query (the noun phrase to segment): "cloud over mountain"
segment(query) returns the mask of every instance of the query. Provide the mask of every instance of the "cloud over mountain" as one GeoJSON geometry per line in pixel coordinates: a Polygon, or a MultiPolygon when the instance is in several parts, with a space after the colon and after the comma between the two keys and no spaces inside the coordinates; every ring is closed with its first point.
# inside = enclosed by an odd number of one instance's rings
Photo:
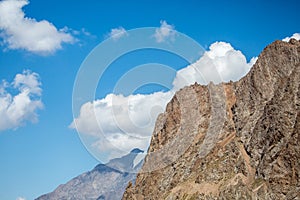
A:
{"type": "Polygon", "coordinates": [[[91,102],[85,103],[81,108],[79,116],[74,120],[70,127],[75,128],[80,132],[96,138],[97,142],[93,145],[99,150],[105,152],[109,152],[113,150],[128,152],[134,148],[146,149],[157,117],[159,113],[163,112],[167,102],[173,97],[171,92],[162,93],[164,92],[156,92],[156,93],[144,95],[140,94],[127,96],[112,94],[107,95],[105,98],[91,102]]]}
{"type": "Polygon", "coordinates": [[[207,84],[210,80],[217,83],[223,81],[237,80],[246,74],[255,62],[257,58],[253,58],[248,62],[242,52],[233,48],[230,43],[222,42],[214,42],[199,60],[192,64],[178,71],[173,82],[173,88],[167,92],[156,92],[152,94],[139,94],[126,96],[113,94],[109,94],[105,98],[96,100],[92,102],[88,102],[82,105],[79,116],[76,117],[69,128],[75,128],[84,135],[94,138],[93,148],[103,153],[110,154],[109,159],[123,155],[132,149],[137,147],[141,149],[146,150],[148,146],[157,116],[165,110],[166,105],[170,100],[176,91],[183,87],[197,82],[203,84],[207,84]]]}
{"type": "Polygon", "coordinates": [[[294,33],[291,37],[287,37],[282,40],[286,42],[287,42],[291,39],[293,38],[297,40],[300,40],[300,33],[294,33]]]}
{"type": "Polygon", "coordinates": [[[216,42],[211,44],[209,48],[199,60],[192,64],[178,71],[173,83],[175,90],[177,90],[185,86],[190,85],[196,82],[203,84],[207,84],[211,81],[215,82],[213,83],[227,82],[231,80],[233,81],[237,81],[247,73],[253,65],[257,59],[256,57],[252,58],[248,63],[244,54],[240,51],[233,48],[230,43],[222,42],[216,42]]]}

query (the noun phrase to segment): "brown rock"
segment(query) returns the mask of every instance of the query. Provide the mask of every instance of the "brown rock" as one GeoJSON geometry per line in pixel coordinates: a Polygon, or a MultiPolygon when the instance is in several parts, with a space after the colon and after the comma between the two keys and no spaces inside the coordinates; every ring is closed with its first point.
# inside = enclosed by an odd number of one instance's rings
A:
{"type": "Polygon", "coordinates": [[[184,88],[178,92],[167,106],[166,111],[158,117],[148,153],[141,171],[137,176],[135,185],[129,184],[122,199],[273,199],[300,199],[300,45],[300,41],[290,39],[290,43],[277,41],[266,47],[249,73],[239,81],[214,85],[203,86],[196,84],[184,88]]]}

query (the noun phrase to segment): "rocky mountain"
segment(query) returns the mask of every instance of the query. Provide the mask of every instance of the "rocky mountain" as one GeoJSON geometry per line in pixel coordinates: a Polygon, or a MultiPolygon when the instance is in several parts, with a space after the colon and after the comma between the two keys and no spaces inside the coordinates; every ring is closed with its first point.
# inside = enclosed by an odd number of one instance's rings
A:
{"type": "Polygon", "coordinates": [[[168,104],[165,112],[158,117],[148,152],[141,170],[138,174],[134,186],[130,182],[123,196],[123,199],[259,199],[275,200],[280,199],[300,199],[300,42],[292,38],[289,42],[276,41],[265,48],[248,74],[239,81],[215,85],[211,83],[206,86],[195,84],[178,91],[168,104]]]}
{"type": "Polygon", "coordinates": [[[65,184],[61,185],[52,192],[41,196],[35,200],[101,200],[99,199],[112,200],[121,199],[125,189],[129,181],[134,181],[136,173],[129,173],[137,171],[141,167],[142,163],[137,164],[139,165],[134,166],[134,160],[139,153],[143,153],[144,152],[138,149],[133,149],[129,154],[119,158],[112,159],[109,163],[105,164],[101,164],[97,165],[94,169],[88,172],[82,174],[74,178],[65,184]]]}

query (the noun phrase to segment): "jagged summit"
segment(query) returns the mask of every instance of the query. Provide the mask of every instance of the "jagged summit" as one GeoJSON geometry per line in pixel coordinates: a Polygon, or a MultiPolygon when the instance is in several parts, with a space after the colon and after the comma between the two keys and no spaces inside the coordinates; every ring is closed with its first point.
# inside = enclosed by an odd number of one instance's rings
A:
{"type": "Polygon", "coordinates": [[[292,38],[289,42],[276,41],[265,48],[248,74],[239,81],[220,84],[216,85],[212,84],[205,86],[195,84],[178,91],[168,105],[165,112],[158,117],[148,152],[141,171],[138,175],[134,186],[130,183],[122,199],[273,199],[300,199],[300,68],[300,42],[292,38]]]}
{"type": "Polygon", "coordinates": [[[133,148],[135,149],[132,149],[130,153],[135,153],[136,154],[140,153],[144,153],[144,151],[138,148],[133,148]]]}

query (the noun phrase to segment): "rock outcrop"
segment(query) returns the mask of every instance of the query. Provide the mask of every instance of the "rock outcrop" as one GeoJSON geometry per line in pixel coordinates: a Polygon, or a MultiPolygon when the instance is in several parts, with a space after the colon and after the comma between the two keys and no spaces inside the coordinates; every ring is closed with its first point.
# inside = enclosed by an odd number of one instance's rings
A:
{"type": "Polygon", "coordinates": [[[88,172],[82,174],[74,178],[65,184],[61,185],[56,189],[53,192],[43,195],[35,200],[99,200],[103,199],[108,200],[112,200],[121,199],[125,189],[129,181],[134,181],[136,173],[130,173],[136,171],[141,167],[142,163],[140,163],[136,166],[134,166],[134,160],[138,154],[144,152],[138,149],[133,149],[130,153],[120,158],[116,158],[112,160],[106,164],[101,164],[97,165],[94,169],[88,172]]]}
{"type": "Polygon", "coordinates": [[[211,84],[204,86],[196,84],[179,90],[167,106],[166,111],[158,117],[148,152],[141,170],[138,174],[134,185],[129,183],[122,199],[254,199],[300,199],[300,42],[292,38],[290,42],[276,41],[265,48],[248,74],[237,82],[222,83],[217,85],[211,84]]]}

